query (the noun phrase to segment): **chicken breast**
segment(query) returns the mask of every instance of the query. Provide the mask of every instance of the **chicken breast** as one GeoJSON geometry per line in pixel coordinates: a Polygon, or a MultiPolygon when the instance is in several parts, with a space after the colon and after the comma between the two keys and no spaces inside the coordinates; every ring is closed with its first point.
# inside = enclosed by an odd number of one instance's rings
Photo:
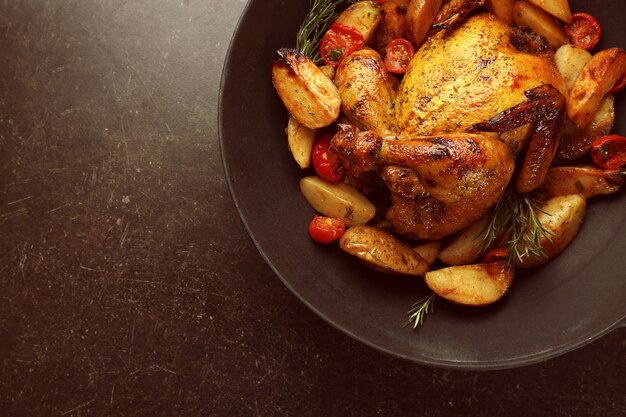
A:
{"type": "Polygon", "coordinates": [[[544,84],[551,84],[567,97],[567,90],[550,52],[535,54],[520,51],[514,45],[515,38],[512,29],[489,14],[479,14],[470,18],[462,25],[450,33],[442,32],[431,38],[417,51],[403,79],[396,100],[396,122],[401,136],[418,136],[461,131],[474,124],[489,119],[495,115],[525,100],[524,92],[544,84]]]}

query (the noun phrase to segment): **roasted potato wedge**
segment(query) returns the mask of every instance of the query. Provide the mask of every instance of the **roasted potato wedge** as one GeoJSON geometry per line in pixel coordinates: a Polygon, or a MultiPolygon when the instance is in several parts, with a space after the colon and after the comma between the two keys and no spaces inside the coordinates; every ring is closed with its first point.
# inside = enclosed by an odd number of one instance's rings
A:
{"type": "Polygon", "coordinates": [[[396,91],[392,78],[386,70],[380,55],[371,48],[362,48],[342,60],[336,72],[335,80],[341,99],[341,106],[343,113],[349,118],[351,122],[362,130],[372,130],[382,136],[393,134],[396,129],[394,125],[394,102],[396,91]]]}
{"type": "Polygon", "coordinates": [[[330,125],[338,116],[341,108],[341,98],[337,89],[334,84],[313,61],[298,51],[293,49],[282,48],[278,50],[272,66],[272,82],[277,92],[290,114],[301,124],[311,129],[319,128],[330,125]]]}
{"type": "Polygon", "coordinates": [[[619,48],[609,48],[596,53],[587,63],[582,69],[573,86],[570,95],[567,105],[567,111],[569,119],[579,127],[585,127],[592,121],[601,104],[602,100],[608,92],[612,89],[616,82],[626,71],[626,52],[619,48]]]}
{"type": "Polygon", "coordinates": [[[579,232],[586,210],[586,201],[582,194],[573,194],[555,197],[547,200],[536,214],[540,224],[552,234],[547,238],[541,236],[540,243],[542,251],[545,256],[536,256],[532,254],[528,255],[516,260],[516,266],[523,268],[530,268],[539,266],[551,260],[561,253],[573,240],[579,232]]]}
{"type": "Polygon", "coordinates": [[[385,53],[385,48],[388,43],[393,40],[404,36],[405,24],[405,17],[407,12],[409,0],[388,0],[380,5],[383,12],[384,17],[377,30],[372,45],[375,50],[377,50],[383,57],[385,53]]]}
{"type": "Polygon", "coordinates": [[[591,148],[593,140],[599,137],[609,134],[613,129],[615,118],[614,96],[608,93],[602,100],[602,101],[590,124],[582,128],[577,127],[574,123],[568,120],[560,136],[560,143],[554,161],[559,164],[568,163],[586,154],[591,148]]]}
{"type": "Polygon", "coordinates": [[[340,248],[345,251],[374,266],[377,270],[381,270],[393,273],[409,275],[423,276],[429,268],[429,264],[413,249],[399,240],[389,233],[377,228],[368,226],[353,226],[346,230],[339,242],[340,248]]]}
{"type": "Polygon", "coordinates": [[[287,129],[288,145],[294,159],[301,169],[307,169],[310,165],[312,147],[317,134],[317,129],[310,129],[298,122],[294,117],[290,115],[288,121],[287,129]]]}
{"type": "Polygon", "coordinates": [[[448,30],[453,29],[459,26],[471,12],[484,5],[485,0],[445,0],[437,14],[433,22],[431,30],[427,36],[430,36],[434,34],[438,31],[444,29],[448,30]]]}
{"type": "Polygon", "coordinates": [[[334,81],[335,73],[335,67],[330,65],[323,65],[319,67],[320,69],[330,80],[334,81]]]}
{"type": "Polygon", "coordinates": [[[567,35],[563,27],[554,21],[552,15],[540,8],[526,1],[518,1],[514,4],[513,19],[514,23],[519,26],[527,26],[539,35],[543,36],[551,47],[555,49],[569,42],[567,35]]]}
{"type": "Polygon", "coordinates": [[[419,47],[425,39],[439,10],[442,6],[443,0],[411,0],[407,9],[405,20],[405,37],[414,44],[414,46],[419,47]]]}
{"type": "Polygon", "coordinates": [[[429,265],[433,263],[437,258],[440,250],[441,245],[441,241],[431,241],[420,245],[413,248],[429,265]]]}
{"type": "Polygon", "coordinates": [[[495,15],[498,19],[507,24],[511,25],[513,21],[513,7],[516,0],[486,0],[485,5],[488,11],[495,15]]]}
{"type": "Polygon", "coordinates": [[[457,265],[468,264],[479,258],[483,252],[484,246],[484,239],[488,224],[490,220],[490,216],[485,216],[471,226],[461,232],[447,245],[441,251],[438,256],[441,261],[449,265],[457,265]]]}
{"type": "Polygon", "coordinates": [[[564,22],[569,23],[572,15],[568,0],[529,0],[529,2],[534,4],[564,22]]]}
{"type": "Polygon", "coordinates": [[[599,195],[613,194],[618,191],[624,184],[626,177],[622,174],[620,170],[606,170],[591,166],[559,166],[561,167],[551,167],[545,181],[540,190],[541,196],[546,199],[574,194],[579,194],[587,199],[599,195]]]}
{"type": "Polygon", "coordinates": [[[337,17],[334,23],[341,24],[352,27],[358,31],[363,35],[366,45],[370,44],[374,37],[376,31],[383,18],[382,8],[372,1],[367,0],[354,3],[350,6],[337,17]]]}
{"type": "Polygon", "coordinates": [[[565,82],[567,90],[570,91],[582,69],[592,57],[592,55],[589,51],[571,44],[565,44],[556,51],[554,56],[555,62],[565,82]]]}
{"type": "Polygon", "coordinates": [[[458,304],[473,306],[484,306],[498,301],[509,289],[513,281],[515,269],[507,260],[490,263],[486,263],[467,265],[452,266],[438,270],[430,271],[425,274],[425,281],[429,288],[438,295],[445,299],[458,304]]]}
{"type": "Polygon", "coordinates": [[[344,220],[348,226],[358,225],[366,223],[374,217],[376,210],[375,206],[362,194],[356,188],[344,183],[333,183],[316,176],[310,176],[300,179],[300,188],[305,198],[315,210],[329,217],[339,218],[344,220]]]}

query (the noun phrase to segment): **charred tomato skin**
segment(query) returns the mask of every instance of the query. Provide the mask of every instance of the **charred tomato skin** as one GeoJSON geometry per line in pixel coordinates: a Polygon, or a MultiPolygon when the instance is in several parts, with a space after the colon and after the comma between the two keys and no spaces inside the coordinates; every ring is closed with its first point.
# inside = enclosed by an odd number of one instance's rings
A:
{"type": "Polygon", "coordinates": [[[341,219],[334,218],[316,215],[310,223],[309,226],[309,234],[314,241],[318,243],[329,244],[340,239],[344,233],[346,228],[345,222],[341,219]]]}
{"type": "Polygon", "coordinates": [[[365,41],[363,35],[356,28],[342,24],[334,23],[328,30],[322,39],[320,46],[320,55],[324,63],[334,67],[338,66],[342,59],[349,55],[361,47],[365,41]]]}
{"type": "Polygon", "coordinates": [[[324,134],[316,139],[313,145],[312,153],[311,155],[313,166],[317,174],[324,179],[331,182],[338,182],[343,178],[344,170],[341,160],[338,156],[329,149],[330,142],[332,138],[332,134],[324,134]]]}
{"type": "Polygon", "coordinates": [[[384,62],[386,70],[391,73],[401,74],[405,73],[411,60],[415,53],[413,46],[409,41],[403,38],[397,38],[388,43],[385,49],[385,53],[384,62]]]}
{"type": "Polygon", "coordinates": [[[571,22],[566,25],[566,32],[572,43],[576,46],[588,50],[593,49],[600,39],[602,32],[599,22],[589,13],[574,13],[572,16],[571,22]]]}
{"type": "Polygon", "coordinates": [[[603,136],[594,140],[591,149],[591,156],[594,163],[601,168],[611,170],[626,165],[626,137],[616,134],[603,136]]]}

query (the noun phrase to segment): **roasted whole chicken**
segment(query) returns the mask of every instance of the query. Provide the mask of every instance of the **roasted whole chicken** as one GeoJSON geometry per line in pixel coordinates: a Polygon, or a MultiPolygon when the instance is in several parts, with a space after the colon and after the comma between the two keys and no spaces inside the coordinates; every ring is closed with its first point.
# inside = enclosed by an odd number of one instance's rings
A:
{"type": "Polygon", "coordinates": [[[338,67],[335,79],[341,98],[342,110],[351,123],[342,125],[331,143],[331,149],[350,163],[352,177],[358,179],[362,173],[376,171],[391,190],[391,205],[386,215],[396,232],[417,239],[439,239],[465,228],[483,216],[501,197],[515,170],[515,155],[526,152],[515,183],[521,193],[531,192],[542,184],[558,145],[558,136],[564,124],[566,87],[550,53],[541,41],[522,31],[516,31],[489,14],[479,14],[471,17],[452,32],[443,31],[428,39],[414,56],[400,85],[387,73],[377,52],[364,48],[346,57],[338,67]]]}
{"type": "MultiPolygon", "coordinates": [[[[516,268],[535,268],[556,257],[573,241],[582,225],[589,197],[617,192],[625,183],[626,137],[611,133],[615,122],[614,95],[626,85],[626,52],[618,47],[591,52],[601,35],[591,15],[571,12],[567,1],[481,0],[387,0],[383,3],[366,0],[351,3],[330,25],[319,46],[323,67],[301,48],[278,50],[272,66],[272,82],[290,115],[287,130],[289,149],[306,176],[299,181],[302,194],[316,212],[308,233],[316,243],[338,242],[340,248],[376,270],[393,274],[421,276],[433,293],[455,303],[478,306],[497,302],[510,288],[516,268]],[[593,163],[579,161],[590,156],[593,163]]],[[[409,322],[417,323],[432,296],[418,302],[408,314],[409,322]]],[[[314,17],[309,16],[302,28],[307,28],[314,17]]]]}

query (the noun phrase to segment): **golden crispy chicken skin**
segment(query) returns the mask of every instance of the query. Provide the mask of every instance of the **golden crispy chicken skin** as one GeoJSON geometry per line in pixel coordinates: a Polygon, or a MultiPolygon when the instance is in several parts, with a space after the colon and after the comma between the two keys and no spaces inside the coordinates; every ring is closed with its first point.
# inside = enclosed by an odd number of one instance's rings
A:
{"type": "MultiPolygon", "coordinates": [[[[483,215],[499,199],[514,172],[514,161],[511,149],[495,136],[486,134],[455,133],[438,136],[411,138],[383,138],[371,131],[362,132],[350,125],[340,124],[338,132],[330,143],[332,150],[364,170],[374,170],[382,168],[386,180],[398,170],[397,166],[405,168],[403,179],[410,179],[410,172],[414,173],[425,193],[412,191],[412,198],[397,195],[393,202],[401,204],[403,208],[392,206],[387,216],[399,232],[423,239],[438,239],[469,225],[483,215]],[[430,209],[419,209],[426,204],[430,209]]],[[[407,189],[404,183],[401,188],[407,189]]]]}
{"type": "Polygon", "coordinates": [[[565,84],[549,52],[529,53],[516,48],[533,49],[527,39],[522,39],[509,27],[487,14],[474,15],[455,30],[440,32],[426,41],[413,58],[394,99],[386,77],[380,70],[376,52],[366,51],[338,71],[339,89],[351,112],[347,112],[354,125],[340,124],[330,148],[359,172],[377,172],[391,191],[391,206],[385,215],[397,232],[417,239],[439,239],[467,227],[487,213],[503,194],[515,170],[514,154],[522,150],[520,146],[513,148],[505,143],[502,134],[516,128],[531,125],[535,127],[518,171],[516,186],[520,193],[530,192],[542,184],[558,145],[558,134],[565,121],[565,84]],[[363,107],[363,100],[376,96],[383,91],[375,106],[363,107]],[[393,106],[393,118],[388,116],[393,106]]]}
{"type": "Polygon", "coordinates": [[[543,84],[551,84],[564,95],[568,94],[563,81],[553,60],[542,56],[519,51],[513,44],[513,30],[490,14],[480,14],[471,17],[453,32],[441,32],[427,41],[416,53],[403,79],[396,100],[396,120],[400,134],[408,136],[429,135],[445,132],[455,132],[483,121],[525,100],[525,92],[543,84]]]}
{"type": "Polygon", "coordinates": [[[393,110],[398,81],[386,71],[384,63],[378,52],[368,48],[363,48],[344,58],[338,68],[334,79],[341,97],[341,108],[344,115],[349,118],[352,123],[364,130],[373,130],[382,135],[392,134],[396,132],[394,114],[393,110]]]}

